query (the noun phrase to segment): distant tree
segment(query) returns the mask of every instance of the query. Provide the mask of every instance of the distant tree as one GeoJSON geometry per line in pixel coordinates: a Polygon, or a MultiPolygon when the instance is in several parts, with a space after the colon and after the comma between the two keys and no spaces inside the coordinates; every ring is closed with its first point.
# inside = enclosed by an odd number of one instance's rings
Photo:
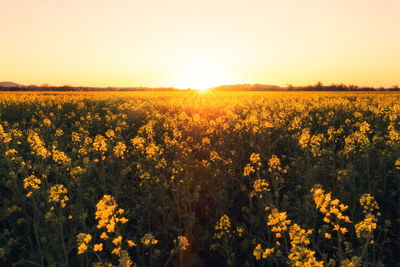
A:
{"type": "Polygon", "coordinates": [[[356,85],[349,85],[348,88],[350,90],[357,90],[358,88],[358,86],[356,85]]]}

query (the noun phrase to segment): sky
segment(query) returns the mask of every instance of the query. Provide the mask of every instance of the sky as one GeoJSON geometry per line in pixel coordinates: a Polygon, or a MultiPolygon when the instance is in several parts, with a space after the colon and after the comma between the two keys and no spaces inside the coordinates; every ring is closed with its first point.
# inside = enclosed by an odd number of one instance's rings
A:
{"type": "Polygon", "coordinates": [[[241,83],[261,83],[285,86],[315,84],[318,80],[325,84],[340,83],[374,87],[400,85],[400,0],[394,0],[78,0],[0,0],[0,81],[11,81],[26,85],[33,84],[84,86],[135,86],[192,88],[241,83]]]}

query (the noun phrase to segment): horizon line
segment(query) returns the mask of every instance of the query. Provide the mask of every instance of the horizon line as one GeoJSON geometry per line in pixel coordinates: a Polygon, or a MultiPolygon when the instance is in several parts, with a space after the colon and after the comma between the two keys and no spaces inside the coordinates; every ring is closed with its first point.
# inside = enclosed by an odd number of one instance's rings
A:
{"type": "MultiPolygon", "coordinates": [[[[181,88],[173,86],[148,86],[144,85],[128,86],[106,86],[72,85],[67,84],[61,85],[53,85],[46,83],[39,85],[33,84],[25,85],[13,82],[7,81],[2,81],[0,84],[0,88],[13,88],[11,87],[20,88],[28,87],[45,88],[89,88],[108,89],[106,88],[115,89],[127,89],[131,88],[146,89],[165,89],[188,90],[196,90],[200,88],[191,87],[181,88]],[[6,83],[14,84],[12,86],[2,85],[6,83]]],[[[215,86],[209,87],[206,89],[211,89],[223,87],[237,87],[242,86],[251,87],[255,87],[259,86],[264,87],[272,87],[284,89],[295,88],[320,87],[339,87],[357,89],[357,88],[388,89],[398,89],[400,85],[396,84],[388,87],[382,86],[360,86],[356,84],[333,83],[325,84],[319,81],[314,84],[300,85],[293,85],[289,83],[285,86],[263,83],[255,82],[257,83],[244,83],[226,84],[222,84],[215,86]]]]}

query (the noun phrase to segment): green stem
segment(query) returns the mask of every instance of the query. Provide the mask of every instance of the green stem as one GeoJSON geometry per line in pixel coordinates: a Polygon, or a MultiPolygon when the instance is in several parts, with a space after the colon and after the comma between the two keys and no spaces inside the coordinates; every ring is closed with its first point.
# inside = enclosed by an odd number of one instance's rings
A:
{"type": "Polygon", "coordinates": [[[172,260],[173,257],[176,253],[177,252],[175,248],[171,253],[169,257],[166,262],[165,262],[163,266],[166,267],[167,267],[168,263],[172,260]]]}
{"type": "MultiPolygon", "coordinates": [[[[68,261],[68,254],[66,249],[64,237],[63,230],[63,224],[61,221],[60,226],[60,232],[62,244],[65,260],[66,266],[69,266],[68,261]]],[[[60,220],[60,215],[59,218],[60,220]]]]}
{"type": "Polygon", "coordinates": [[[370,234],[366,240],[365,244],[364,244],[362,252],[360,257],[363,259],[365,254],[366,254],[368,250],[367,249],[371,239],[371,238],[370,234]]]}
{"type": "Polygon", "coordinates": [[[343,252],[341,244],[342,238],[340,231],[340,229],[338,230],[337,231],[338,244],[339,256],[340,260],[344,259],[343,258],[343,252]]]}
{"type": "Polygon", "coordinates": [[[34,226],[34,230],[36,241],[39,251],[40,256],[41,266],[44,266],[44,260],[42,251],[41,244],[39,236],[39,229],[38,231],[39,226],[37,220],[38,222],[38,218],[35,197],[31,195],[33,204],[34,212],[34,218],[33,222],[34,226]]]}

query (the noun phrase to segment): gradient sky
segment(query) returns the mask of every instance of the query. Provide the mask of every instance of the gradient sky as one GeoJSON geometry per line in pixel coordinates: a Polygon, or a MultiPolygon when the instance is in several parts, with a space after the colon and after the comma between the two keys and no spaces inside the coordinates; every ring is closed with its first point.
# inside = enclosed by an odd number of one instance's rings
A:
{"type": "Polygon", "coordinates": [[[95,86],[175,86],[180,87],[237,83],[265,83],[285,86],[289,84],[297,85],[314,84],[319,80],[326,84],[335,83],[356,84],[362,86],[390,86],[400,83],[400,0],[157,0],[0,0],[0,81],[11,81],[27,85],[48,83],[52,85],[95,86]]]}

